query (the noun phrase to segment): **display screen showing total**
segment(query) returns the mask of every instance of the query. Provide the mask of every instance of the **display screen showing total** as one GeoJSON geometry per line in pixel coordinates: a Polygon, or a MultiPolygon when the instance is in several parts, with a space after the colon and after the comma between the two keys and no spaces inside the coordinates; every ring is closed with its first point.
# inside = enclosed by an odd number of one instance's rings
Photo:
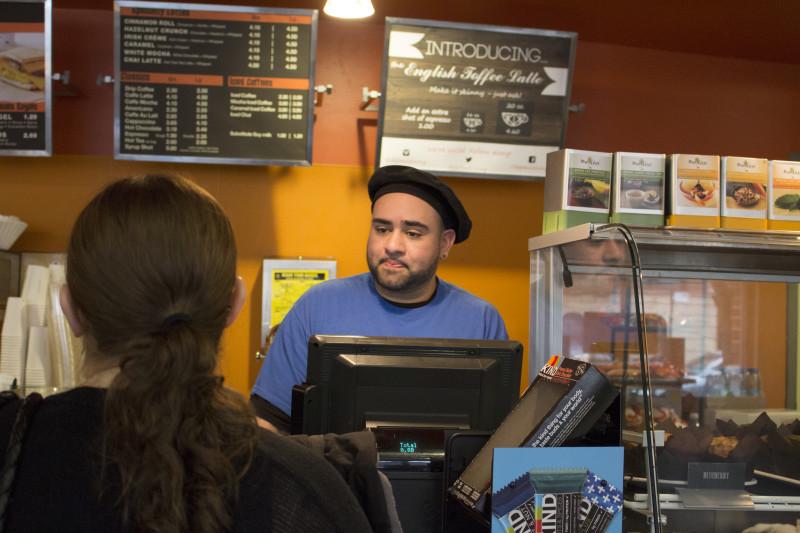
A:
{"type": "Polygon", "coordinates": [[[444,428],[413,428],[381,427],[374,430],[379,451],[406,454],[422,454],[442,451],[444,447],[444,428]]]}
{"type": "Polygon", "coordinates": [[[399,453],[416,453],[418,445],[416,441],[407,440],[409,441],[400,441],[399,448],[399,453]]]}

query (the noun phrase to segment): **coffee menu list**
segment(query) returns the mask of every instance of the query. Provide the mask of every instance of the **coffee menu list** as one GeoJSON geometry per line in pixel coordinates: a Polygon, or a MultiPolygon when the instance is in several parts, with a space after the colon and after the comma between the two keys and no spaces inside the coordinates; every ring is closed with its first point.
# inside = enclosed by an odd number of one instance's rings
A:
{"type": "Polygon", "coordinates": [[[50,47],[49,36],[51,6],[49,2],[24,2],[0,1],[0,155],[21,155],[46,156],[51,154],[50,131],[51,126],[49,68],[50,47]]]}
{"type": "Polygon", "coordinates": [[[521,179],[543,177],[545,173],[546,154],[563,146],[577,34],[566,32],[387,18],[378,153],[378,165],[403,164],[446,175],[521,179]]]}
{"type": "Polygon", "coordinates": [[[317,11],[119,1],[116,5],[116,111],[115,156],[122,159],[224,163],[310,165],[313,110],[313,77],[317,11]]]}

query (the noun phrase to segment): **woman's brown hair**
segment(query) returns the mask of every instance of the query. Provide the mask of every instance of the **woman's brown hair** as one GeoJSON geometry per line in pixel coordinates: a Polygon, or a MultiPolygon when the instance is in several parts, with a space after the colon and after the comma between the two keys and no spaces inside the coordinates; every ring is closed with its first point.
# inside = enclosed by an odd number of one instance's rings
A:
{"type": "Polygon", "coordinates": [[[243,399],[223,387],[221,377],[215,374],[221,336],[227,321],[236,278],[236,247],[230,223],[218,203],[203,190],[180,177],[153,175],[116,181],[98,194],[78,216],[68,247],[67,284],[89,339],[90,356],[121,367],[106,394],[102,433],[103,481],[119,485],[119,505],[128,528],[139,532],[214,532],[230,530],[238,483],[252,456],[256,430],[253,416],[243,399]]]}

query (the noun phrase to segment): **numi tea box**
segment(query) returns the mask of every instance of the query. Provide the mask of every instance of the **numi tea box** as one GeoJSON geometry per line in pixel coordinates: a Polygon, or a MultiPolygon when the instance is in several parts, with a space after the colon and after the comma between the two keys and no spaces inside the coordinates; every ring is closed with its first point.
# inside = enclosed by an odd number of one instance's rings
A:
{"type": "Polygon", "coordinates": [[[568,149],[563,149],[558,151],[548,153],[547,157],[545,189],[543,232],[547,233],[586,223],[608,223],[611,192],[612,166],[613,157],[611,153],[568,149]]]}
{"type": "Polygon", "coordinates": [[[768,228],[774,230],[789,230],[800,231],[800,161],[781,161],[775,160],[770,162],[769,173],[769,191],[768,228]]]}
{"type": "Polygon", "coordinates": [[[712,155],[674,154],[669,157],[667,163],[669,178],[669,201],[667,224],[671,226],[706,228],[720,228],[720,156],[712,155]]]}
{"type": "Polygon", "coordinates": [[[615,152],[613,165],[611,221],[640,226],[663,226],[664,222],[665,170],[666,155],[662,154],[655,154],[620,152],[615,152]]]}
{"type": "Polygon", "coordinates": [[[721,209],[721,227],[726,228],[761,230],[767,230],[768,178],[768,159],[756,158],[724,156],[721,160],[721,181],[724,197],[721,209]]]}

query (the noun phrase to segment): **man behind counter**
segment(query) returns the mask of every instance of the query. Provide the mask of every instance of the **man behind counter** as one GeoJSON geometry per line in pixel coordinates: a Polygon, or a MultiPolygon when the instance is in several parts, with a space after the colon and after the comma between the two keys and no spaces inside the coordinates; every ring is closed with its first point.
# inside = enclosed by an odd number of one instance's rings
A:
{"type": "Polygon", "coordinates": [[[251,401],[259,416],[282,430],[288,430],[291,411],[291,388],[306,379],[308,337],[318,334],[478,339],[508,339],[504,322],[492,305],[437,277],[436,273],[439,261],[446,259],[452,246],[469,238],[472,223],[461,202],[447,185],[429,173],[405,166],[387,166],[377,170],[370,179],[368,190],[372,205],[372,220],[367,246],[368,273],[332,280],[311,288],[296,302],[277,331],[252,392],[251,401]]]}

